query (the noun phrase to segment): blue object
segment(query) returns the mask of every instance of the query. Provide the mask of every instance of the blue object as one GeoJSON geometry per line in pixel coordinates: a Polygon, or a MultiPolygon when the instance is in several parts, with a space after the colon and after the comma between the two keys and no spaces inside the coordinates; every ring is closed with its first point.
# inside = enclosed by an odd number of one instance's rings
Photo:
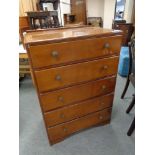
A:
{"type": "Polygon", "coordinates": [[[121,76],[126,77],[128,75],[129,69],[129,48],[124,46],[121,47],[120,57],[119,61],[118,72],[121,76]]]}

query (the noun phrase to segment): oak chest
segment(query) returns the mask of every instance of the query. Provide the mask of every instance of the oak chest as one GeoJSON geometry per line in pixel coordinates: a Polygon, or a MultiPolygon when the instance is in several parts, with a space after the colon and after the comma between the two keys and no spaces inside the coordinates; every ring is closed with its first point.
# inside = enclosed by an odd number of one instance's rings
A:
{"type": "Polygon", "coordinates": [[[62,141],[65,138],[78,131],[94,126],[108,124],[110,121],[115,87],[117,70],[119,57],[119,54],[122,41],[122,32],[118,30],[117,31],[92,27],[85,27],[81,28],[69,28],[46,31],[32,32],[25,35],[25,43],[29,58],[33,76],[42,112],[49,141],[52,144],[62,141]]]}

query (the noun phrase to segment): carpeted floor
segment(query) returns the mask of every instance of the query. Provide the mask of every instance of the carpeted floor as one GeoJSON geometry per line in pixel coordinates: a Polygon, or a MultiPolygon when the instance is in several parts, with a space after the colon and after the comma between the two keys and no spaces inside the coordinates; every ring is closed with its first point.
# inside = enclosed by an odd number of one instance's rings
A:
{"type": "Polygon", "coordinates": [[[135,149],[135,134],[133,133],[131,137],[127,137],[126,133],[133,119],[134,115],[134,109],[127,115],[125,112],[132,98],[132,94],[134,89],[131,84],[124,100],[120,100],[120,96],[127,78],[123,78],[118,75],[117,80],[113,110],[112,115],[111,124],[104,126],[97,127],[86,130],[72,136],[59,143],[52,146],[49,145],[41,113],[40,107],[39,107],[37,95],[33,86],[30,78],[27,78],[22,81],[19,92],[20,97],[19,101],[20,107],[20,117],[19,119],[20,123],[19,127],[20,131],[19,135],[20,137],[20,155],[134,155],[135,149]]]}

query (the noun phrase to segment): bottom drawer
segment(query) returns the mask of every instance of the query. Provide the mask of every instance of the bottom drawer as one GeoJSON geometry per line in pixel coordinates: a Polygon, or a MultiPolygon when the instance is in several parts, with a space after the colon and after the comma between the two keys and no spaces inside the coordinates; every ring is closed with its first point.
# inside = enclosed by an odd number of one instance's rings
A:
{"type": "Polygon", "coordinates": [[[58,125],[54,127],[48,128],[48,133],[50,141],[53,144],[58,142],[62,140],[66,137],[76,132],[89,127],[101,124],[106,124],[109,120],[110,122],[111,112],[111,108],[108,108],[101,111],[90,114],[84,117],[79,118],[69,122],[58,125]]]}

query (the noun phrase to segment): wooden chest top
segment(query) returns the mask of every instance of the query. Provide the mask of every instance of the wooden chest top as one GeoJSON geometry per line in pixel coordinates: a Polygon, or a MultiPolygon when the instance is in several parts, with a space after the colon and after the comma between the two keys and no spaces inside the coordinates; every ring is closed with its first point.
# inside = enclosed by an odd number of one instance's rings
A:
{"type": "Polygon", "coordinates": [[[25,39],[24,42],[25,44],[29,44],[33,45],[37,44],[57,42],[64,41],[75,40],[87,38],[99,37],[108,36],[112,36],[122,34],[122,32],[121,30],[117,30],[105,29],[97,27],[84,27],[78,28],[74,27],[76,28],[64,28],[60,29],[48,30],[34,32],[30,32],[25,35],[25,39]]]}

